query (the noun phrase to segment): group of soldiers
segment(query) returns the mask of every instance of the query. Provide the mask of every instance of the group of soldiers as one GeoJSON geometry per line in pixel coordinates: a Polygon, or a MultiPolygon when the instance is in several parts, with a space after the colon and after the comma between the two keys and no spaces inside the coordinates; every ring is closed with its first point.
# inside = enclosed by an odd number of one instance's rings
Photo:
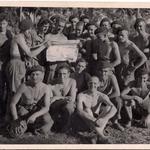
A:
{"type": "MultiPolygon", "coordinates": [[[[104,131],[106,126],[111,120],[112,126],[123,132],[125,128],[132,126],[135,119],[140,120],[139,124],[144,127],[149,127],[150,115],[150,100],[149,96],[150,92],[149,85],[150,59],[150,35],[146,31],[146,21],[142,18],[137,18],[134,24],[135,34],[130,34],[128,30],[117,20],[112,21],[108,18],[103,18],[98,26],[91,22],[88,16],[80,16],[73,15],[68,18],[69,25],[66,25],[66,19],[61,17],[57,18],[41,18],[36,28],[30,19],[25,19],[19,22],[19,31],[16,35],[8,29],[9,20],[6,14],[2,14],[0,18],[0,86],[1,108],[1,112],[4,117],[5,122],[9,124],[11,122],[20,119],[26,120],[28,128],[31,124],[34,128],[34,133],[46,135],[51,131],[52,127],[56,130],[62,132],[67,132],[72,129],[73,115],[76,114],[84,123],[82,124],[97,134],[94,138],[96,144],[100,141],[108,141],[109,138],[106,136],[104,131]],[[47,62],[46,57],[46,51],[51,45],[53,41],[63,41],[67,42],[69,40],[80,40],[78,46],[78,57],[76,62],[63,61],[47,62]]],[[[79,122],[74,122],[75,126],[80,126],[79,122]]]]}

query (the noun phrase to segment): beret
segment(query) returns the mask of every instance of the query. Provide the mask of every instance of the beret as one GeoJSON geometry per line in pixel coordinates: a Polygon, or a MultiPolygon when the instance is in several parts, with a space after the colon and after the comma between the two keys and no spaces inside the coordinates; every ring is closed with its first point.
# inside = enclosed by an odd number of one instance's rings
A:
{"type": "Polygon", "coordinates": [[[38,71],[44,72],[45,71],[43,67],[39,65],[35,65],[37,66],[33,66],[27,70],[27,74],[29,75],[33,72],[38,71]]]}
{"type": "Polygon", "coordinates": [[[105,27],[100,27],[95,30],[95,34],[100,34],[98,33],[103,34],[107,34],[108,33],[108,29],[105,27]]]}

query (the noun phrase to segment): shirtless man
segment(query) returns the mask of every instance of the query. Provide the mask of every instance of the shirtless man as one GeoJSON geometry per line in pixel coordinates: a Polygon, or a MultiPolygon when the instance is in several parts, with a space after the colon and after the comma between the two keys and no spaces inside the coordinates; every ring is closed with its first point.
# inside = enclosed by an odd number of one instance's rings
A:
{"type": "MultiPolygon", "coordinates": [[[[59,129],[58,130],[65,131],[70,128],[70,120],[75,108],[75,102],[77,89],[76,88],[76,81],[68,76],[70,76],[70,69],[68,65],[64,64],[65,65],[61,65],[58,69],[58,76],[51,87],[51,88],[53,92],[53,97],[51,102],[50,113],[54,121],[59,127],[59,129]]],[[[57,128],[55,129],[57,130],[57,128]]]]}
{"type": "Polygon", "coordinates": [[[95,130],[97,135],[97,139],[96,143],[100,142],[98,141],[104,142],[105,140],[105,143],[107,138],[104,134],[104,129],[106,126],[110,118],[111,118],[115,115],[116,111],[116,109],[109,99],[108,96],[98,91],[97,90],[98,86],[100,85],[99,80],[96,76],[92,76],[88,83],[88,90],[85,91],[79,94],[77,98],[77,112],[79,115],[85,122],[89,127],[95,130]],[[102,103],[106,104],[105,110],[104,108],[102,111],[101,107],[102,103]]]}
{"type": "Polygon", "coordinates": [[[103,61],[99,66],[98,70],[97,75],[99,78],[100,82],[100,86],[98,87],[98,91],[99,91],[107,95],[110,99],[112,103],[116,106],[117,110],[117,112],[113,119],[114,127],[115,127],[120,130],[123,131],[124,129],[119,122],[119,121],[121,118],[121,114],[120,114],[122,106],[122,102],[120,98],[120,91],[119,86],[117,80],[115,76],[112,72],[112,67],[110,63],[106,61],[103,61]]]}
{"type": "Polygon", "coordinates": [[[95,33],[97,37],[98,38],[94,40],[92,44],[94,45],[92,47],[93,53],[92,55],[94,60],[97,61],[97,66],[99,66],[99,63],[102,61],[110,61],[112,67],[115,67],[121,63],[121,61],[118,45],[116,42],[112,41],[109,40],[108,35],[108,31],[105,27],[101,27],[101,28],[96,29],[95,33]]]}
{"type": "Polygon", "coordinates": [[[20,118],[27,120],[27,124],[34,124],[35,127],[37,124],[37,122],[38,120],[41,125],[42,123],[41,127],[37,127],[37,129],[35,129],[35,133],[46,134],[50,131],[52,124],[53,123],[49,113],[48,113],[50,105],[50,99],[52,96],[48,86],[42,82],[44,75],[44,71],[43,67],[39,66],[34,66],[29,69],[28,73],[30,77],[28,81],[22,84],[21,84],[16,93],[13,97],[10,104],[10,109],[11,115],[13,120],[16,120],[20,118]]]}
{"type": "Polygon", "coordinates": [[[149,72],[150,72],[150,59],[149,61],[150,55],[150,48],[149,50],[150,46],[149,48],[150,42],[150,34],[146,32],[146,23],[144,19],[142,18],[137,18],[134,26],[136,31],[137,31],[137,34],[135,36],[131,37],[131,39],[138,47],[147,57],[147,59],[148,59],[144,65],[149,72]]]}
{"type": "Polygon", "coordinates": [[[94,67],[92,56],[92,41],[96,39],[95,30],[98,28],[94,25],[96,24],[91,24],[93,23],[89,24],[88,23],[87,28],[88,30],[86,39],[84,43],[83,44],[82,51],[81,49],[82,53],[82,57],[88,62],[88,64],[87,68],[88,72],[92,74],[93,70],[93,65],[94,67]]]}
{"type": "MultiPolygon", "coordinates": [[[[118,43],[120,53],[121,57],[121,63],[116,69],[116,75],[120,86],[121,85],[122,85],[124,81],[124,72],[130,72],[130,77],[128,78],[129,82],[132,80],[134,80],[134,74],[137,69],[145,63],[147,59],[143,52],[132,42],[128,39],[128,31],[125,29],[123,28],[119,30],[118,35],[119,42],[118,43]]],[[[120,88],[122,89],[121,86],[120,88]]]]}
{"type": "Polygon", "coordinates": [[[135,116],[141,117],[137,119],[142,119],[141,122],[145,127],[150,127],[149,120],[150,122],[150,85],[147,80],[148,80],[148,71],[144,69],[145,70],[141,69],[140,72],[139,76],[138,76],[137,80],[130,82],[126,88],[121,92],[121,96],[124,101],[125,106],[127,114],[127,115],[129,119],[126,124],[126,127],[130,127],[132,124],[133,119],[132,110],[136,110],[134,111],[138,114],[135,116]]]}
{"type": "Polygon", "coordinates": [[[29,59],[36,57],[42,50],[48,47],[48,45],[47,43],[42,45],[38,48],[33,51],[31,51],[29,46],[27,45],[28,43],[26,42],[27,40],[28,35],[32,26],[32,22],[29,20],[22,20],[20,23],[20,30],[21,30],[19,34],[15,36],[12,40],[10,50],[10,56],[11,58],[8,64],[7,65],[6,69],[7,81],[8,79],[10,93],[11,95],[14,94],[21,83],[23,79],[25,76],[26,71],[25,66],[25,62],[26,58],[29,59]]]}
{"type": "Polygon", "coordinates": [[[72,73],[71,76],[73,78],[76,80],[78,93],[85,91],[88,87],[88,86],[87,84],[90,78],[90,74],[86,72],[87,62],[83,59],[79,59],[77,62],[76,69],[75,67],[75,72],[72,73]]]}

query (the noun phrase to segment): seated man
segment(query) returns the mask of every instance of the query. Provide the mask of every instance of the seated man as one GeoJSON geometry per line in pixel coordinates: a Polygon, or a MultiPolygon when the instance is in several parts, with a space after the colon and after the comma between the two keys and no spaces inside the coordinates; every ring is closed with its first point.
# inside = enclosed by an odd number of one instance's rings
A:
{"type": "Polygon", "coordinates": [[[77,91],[76,86],[76,81],[68,76],[70,76],[70,69],[68,65],[66,64],[64,64],[60,66],[57,71],[58,71],[58,76],[51,87],[51,88],[53,92],[53,97],[51,102],[50,113],[56,125],[55,127],[56,131],[60,130],[61,131],[66,131],[66,129],[69,129],[70,125],[71,118],[72,114],[74,111],[75,107],[76,91],[77,91]],[[57,126],[58,124],[58,128],[57,130],[57,126]]]}
{"type": "Polygon", "coordinates": [[[138,76],[137,80],[130,82],[130,84],[121,92],[121,96],[124,101],[125,106],[127,113],[129,119],[126,125],[126,127],[130,127],[132,122],[133,117],[132,114],[132,108],[134,108],[137,115],[135,116],[140,116],[138,117],[142,118],[142,122],[141,122],[144,126],[148,126],[148,121],[150,121],[150,96],[149,98],[150,93],[150,89],[149,84],[147,80],[148,80],[148,71],[144,70],[146,69],[141,69],[139,76],[138,76]]]}
{"type": "Polygon", "coordinates": [[[25,83],[21,84],[16,93],[13,97],[11,102],[10,105],[10,110],[12,117],[13,120],[16,120],[20,118],[27,120],[27,124],[34,124],[34,126],[38,124],[37,123],[38,120],[41,125],[42,126],[36,129],[35,130],[36,133],[44,134],[48,134],[49,130],[50,131],[52,124],[52,120],[48,112],[49,111],[50,101],[50,92],[48,86],[42,82],[44,75],[44,71],[43,67],[39,66],[33,66],[29,71],[29,80],[25,83]]]}
{"type": "Polygon", "coordinates": [[[111,118],[115,115],[116,111],[116,109],[109,99],[108,96],[102,93],[97,90],[98,86],[100,85],[98,77],[94,76],[89,80],[88,85],[88,90],[85,91],[79,94],[77,98],[77,112],[81,118],[86,122],[89,127],[95,130],[97,135],[97,143],[99,139],[100,140],[101,140],[106,142],[107,138],[104,134],[104,129],[110,118],[111,118]],[[106,104],[106,106],[102,111],[101,107],[102,103],[106,104]]]}
{"type": "Polygon", "coordinates": [[[78,93],[79,93],[86,90],[88,87],[87,83],[90,78],[90,74],[86,72],[86,70],[87,62],[83,59],[79,59],[77,63],[77,65],[74,73],[71,74],[71,77],[75,79],[77,83],[77,87],[78,93]]]}
{"type": "Polygon", "coordinates": [[[116,116],[113,118],[114,126],[120,130],[122,131],[125,129],[119,124],[118,120],[122,119],[120,114],[122,106],[122,102],[120,98],[120,91],[119,86],[117,80],[115,76],[112,72],[112,67],[110,63],[106,61],[103,61],[98,68],[97,76],[99,77],[100,82],[100,86],[98,87],[98,91],[99,91],[107,95],[110,99],[112,103],[116,106],[117,110],[116,116]]]}

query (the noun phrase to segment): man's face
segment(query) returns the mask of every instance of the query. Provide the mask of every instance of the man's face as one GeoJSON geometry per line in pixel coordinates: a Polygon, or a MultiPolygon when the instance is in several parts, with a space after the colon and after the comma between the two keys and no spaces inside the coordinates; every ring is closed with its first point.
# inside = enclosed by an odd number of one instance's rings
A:
{"type": "Polygon", "coordinates": [[[73,26],[74,28],[79,21],[78,18],[73,18],[71,21],[71,22],[73,26]]]}
{"type": "Polygon", "coordinates": [[[88,18],[84,18],[83,20],[84,24],[85,24],[89,23],[89,19],[88,18]]]}
{"type": "Polygon", "coordinates": [[[123,43],[124,41],[125,43],[128,39],[128,32],[125,30],[121,31],[120,31],[118,35],[119,41],[123,43]]]}
{"type": "Polygon", "coordinates": [[[111,27],[109,22],[108,21],[104,21],[101,26],[102,27],[104,27],[108,29],[108,31],[111,27]]]}
{"type": "Polygon", "coordinates": [[[59,70],[58,73],[58,77],[60,80],[62,82],[69,78],[70,74],[71,73],[67,70],[69,69],[63,68],[59,70]]]}
{"type": "Polygon", "coordinates": [[[86,67],[86,63],[84,62],[79,62],[76,67],[77,72],[80,73],[84,70],[85,70],[86,67]]]}
{"type": "Polygon", "coordinates": [[[57,27],[57,31],[58,33],[62,33],[65,26],[65,22],[59,22],[57,27]]]}
{"type": "Polygon", "coordinates": [[[2,20],[0,23],[0,30],[1,32],[6,31],[8,24],[9,23],[5,20],[2,20]]]}
{"type": "Polygon", "coordinates": [[[141,75],[139,78],[139,82],[142,83],[146,83],[148,79],[148,74],[144,74],[146,75],[141,75]]]}
{"type": "Polygon", "coordinates": [[[99,33],[97,35],[98,39],[100,39],[103,43],[107,38],[107,34],[99,33]]]}
{"type": "Polygon", "coordinates": [[[94,36],[95,34],[94,33],[96,29],[96,26],[92,25],[88,27],[88,32],[90,36],[94,36]]]}
{"type": "Polygon", "coordinates": [[[48,24],[44,24],[42,27],[42,31],[43,33],[47,33],[50,26],[49,23],[48,24]]]}
{"type": "Polygon", "coordinates": [[[103,79],[107,79],[110,72],[110,68],[101,68],[103,69],[99,70],[100,75],[103,79]]]}
{"type": "Polygon", "coordinates": [[[97,89],[99,86],[99,79],[96,77],[92,77],[88,83],[88,87],[90,91],[95,92],[93,91],[97,91],[97,89]]]}
{"type": "Polygon", "coordinates": [[[145,31],[146,25],[144,24],[146,23],[142,21],[138,23],[136,29],[138,32],[142,32],[145,31]]]}
{"type": "Polygon", "coordinates": [[[31,73],[30,78],[33,83],[36,84],[42,81],[44,77],[44,73],[40,71],[35,71],[31,73]]]}
{"type": "Polygon", "coordinates": [[[76,29],[76,34],[78,37],[82,35],[83,30],[83,26],[77,26],[76,29]]]}

